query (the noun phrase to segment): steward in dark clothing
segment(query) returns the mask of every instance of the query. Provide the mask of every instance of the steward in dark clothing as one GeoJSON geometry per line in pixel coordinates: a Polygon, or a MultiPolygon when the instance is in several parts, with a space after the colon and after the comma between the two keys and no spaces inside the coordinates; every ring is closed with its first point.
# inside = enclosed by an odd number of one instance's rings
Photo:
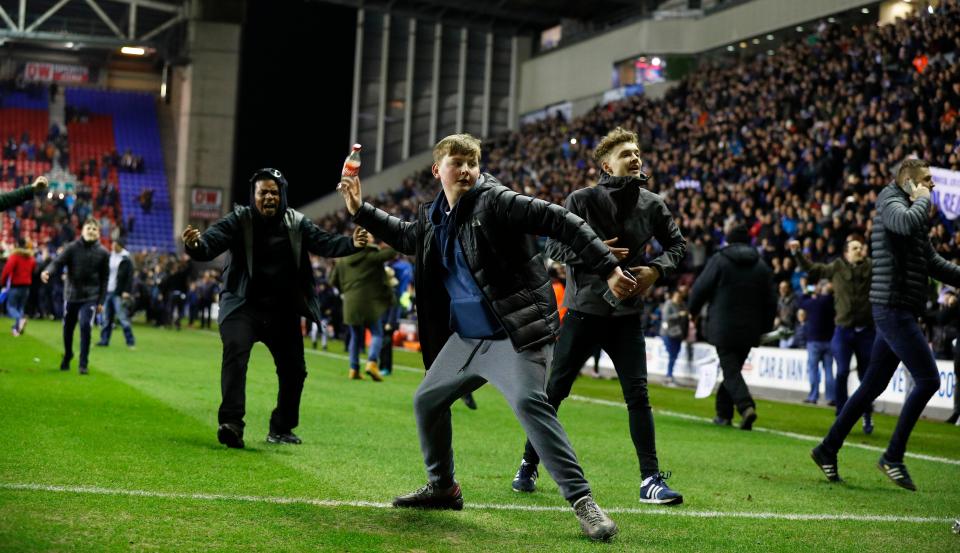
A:
{"type": "Polygon", "coordinates": [[[308,253],[329,257],[339,257],[355,253],[357,249],[350,238],[331,234],[319,228],[301,213],[287,207],[287,182],[276,169],[261,169],[250,179],[252,207],[239,206],[202,233],[188,225],[182,236],[188,256],[199,261],[209,261],[227,250],[232,255],[223,276],[224,286],[220,298],[219,324],[223,347],[221,378],[222,401],[218,416],[218,440],[229,447],[243,447],[246,372],[251,349],[255,342],[262,341],[274,356],[279,384],[277,405],[272,414],[267,440],[272,443],[302,443],[291,431],[298,425],[299,407],[306,371],[300,323],[301,315],[318,323],[322,317],[308,253]]]}
{"type": "MultiPolygon", "coordinates": [[[[570,391],[580,371],[599,346],[610,355],[619,379],[628,411],[630,434],[639,463],[641,480],[640,501],[645,503],[682,504],[682,496],[662,482],[656,453],[654,421],[647,388],[647,364],[643,323],[643,303],[639,293],[613,306],[602,297],[608,287],[603,277],[590,271],[570,248],[551,238],[546,245],[547,256],[568,265],[564,305],[568,310],[561,328],[546,389],[549,403],[557,410],[570,391]]],[[[574,191],[566,200],[565,207],[572,213],[583,218],[601,239],[613,247],[622,267],[627,268],[639,279],[648,274],[647,281],[638,286],[641,292],[675,270],[684,255],[686,243],[668,207],[660,196],[643,188],[647,179],[641,172],[640,151],[634,133],[618,129],[609,134],[597,147],[596,154],[603,170],[597,186],[574,191]],[[662,254],[651,260],[645,260],[645,247],[654,239],[662,248],[662,254]]],[[[513,484],[515,491],[534,491],[539,457],[529,439],[525,445],[523,460],[513,484]]]]}
{"type": "Polygon", "coordinates": [[[64,371],[69,370],[73,354],[73,332],[79,320],[80,326],[80,347],[79,370],[80,374],[88,374],[88,360],[94,315],[101,312],[105,300],[109,276],[109,254],[99,243],[100,227],[96,219],[89,219],[83,224],[81,238],[68,245],[61,255],[54,259],[41,274],[41,278],[45,284],[52,274],[57,279],[65,266],[67,270],[67,285],[64,292],[65,308],[63,327],[64,355],[59,368],[64,371]]]}
{"type": "Polygon", "coordinates": [[[923,306],[929,278],[934,278],[955,287],[960,286],[960,267],[948,262],[935,252],[929,240],[928,211],[930,207],[930,191],[934,186],[928,165],[923,160],[907,159],[900,165],[895,182],[884,187],[878,196],[871,237],[871,246],[874,263],[870,294],[877,334],[871,354],[871,363],[864,380],[845,405],[824,439],[812,452],[813,459],[830,480],[838,479],[837,454],[855,422],[887,386],[901,361],[914,378],[915,386],[906,398],[890,441],[877,465],[898,486],[912,490],[916,488],[903,463],[907,441],[926,404],[940,386],[940,376],[932,353],[917,320],[923,306]]]}
{"type": "Polygon", "coordinates": [[[742,367],[752,347],[759,345],[761,335],[770,330],[777,311],[777,300],[774,288],[772,271],[762,260],[758,252],[749,243],[749,237],[746,227],[739,225],[732,228],[727,235],[728,246],[722,249],[711,258],[694,284],[689,302],[689,313],[699,313],[704,304],[708,303],[707,340],[716,347],[723,376],[723,382],[717,393],[715,423],[723,425],[730,424],[735,405],[742,418],[741,429],[750,430],[756,418],[756,407],[741,374],[742,367]]]}

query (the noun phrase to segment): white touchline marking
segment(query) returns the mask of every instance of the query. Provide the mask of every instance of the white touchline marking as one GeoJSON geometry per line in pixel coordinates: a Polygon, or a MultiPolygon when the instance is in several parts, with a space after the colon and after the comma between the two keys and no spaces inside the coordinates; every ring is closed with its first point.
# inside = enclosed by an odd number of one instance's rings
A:
{"type": "MultiPolygon", "coordinates": [[[[350,507],[384,509],[392,509],[392,504],[381,502],[286,497],[194,493],[117,489],[89,486],[63,486],[17,483],[0,483],[0,489],[14,491],[30,491],[81,494],[209,501],[232,501],[275,504],[302,504],[323,507],[350,507]]],[[[704,511],[686,510],[682,508],[656,508],[612,507],[605,509],[608,513],[625,514],[674,516],[692,518],[732,518],[778,520],[877,522],[930,523],[948,523],[954,519],[947,517],[936,517],[811,513],[745,512],[704,511]]],[[[467,503],[466,509],[541,512],[571,512],[570,507],[556,506],[467,503]]]]}
{"type": "MultiPolygon", "coordinates": [[[[810,442],[820,442],[821,438],[803,434],[760,427],[754,425],[752,430],[810,442]]],[[[904,456],[916,459],[960,466],[960,460],[916,453],[906,452],[904,456]]],[[[571,394],[569,398],[576,401],[600,405],[625,408],[625,403],[571,394]]],[[[711,419],[693,415],[666,410],[654,409],[655,414],[686,420],[712,423],[711,419]]],[[[343,360],[348,359],[348,355],[305,349],[306,352],[316,355],[343,360]]],[[[886,449],[875,446],[853,443],[846,443],[845,446],[883,453],[886,449]]],[[[409,372],[424,373],[424,369],[400,365],[394,365],[394,369],[409,372]]],[[[214,334],[212,331],[206,331],[214,334]]]]}
{"type": "MultiPolygon", "coordinates": [[[[753,431],[762,432],[812,442],[820,442],[821,438],[803,434],[759,427],[754,424],[753,431]]],[[[710,418],[665,410],[654,409],[656,414],[698,422],[712,422],[710,418]]],[[[916,453],[906,452],[905,456],[922,460],[954,465],[960,465],[960,460],[916,453]]],[[[608,400],[587,397],[573,394],[569,398],[582,402],[608,406],[625,408],[625,404],[608,400]]],[[[847,443],[844,447],[853,447],[882,453],[886,449],[875,446],[853,443],[847,443]]]]}

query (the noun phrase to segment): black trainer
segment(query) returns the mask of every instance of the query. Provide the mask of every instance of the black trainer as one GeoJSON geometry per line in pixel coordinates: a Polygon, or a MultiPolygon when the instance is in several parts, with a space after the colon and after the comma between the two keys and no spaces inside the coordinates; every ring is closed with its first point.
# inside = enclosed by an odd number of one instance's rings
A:
{"type": "Polygon", "coordinates": [[[229,448],[244,448],[243,436],[243,431],[238,425],[230,423],[223,423],[218,427],[217,436],[219,443],[226,445],[229,448]]]}
{"type": "Polygon", "coordinates": [[[752,430],[752,426],[757,419],[757,415],[756,411],[754,407],[749,407],[744,410],[741,416],[742,416],[741,424],[739,429],[748,431],[752,430]]]}
{"type": "Polygon", "coordinates": [[[538,465],[522,460],[521,464],[512,483],[512,489],[516,492],[523,492],[530,493],[536,491],[536,482],[538,478],[538,465]]]}
{"type": "Polygon", "coordinates": [[[722,417],[718,415],[713,418],[712,421],[713,424],[719,426],[731,426],[732,424],[731,420],[727,418],[722,417]]]}
{"type": "Polygon", "coordinates": [[[916,491],[916,487],[909,475],[906,468],[905,464],[887,461],[883,455],[878,462],[878,468],[892,481],[897,485],[901,487],[912,491],[916,491]]]}
{"type": "Polygon", "coordinates": [[[60,368],[61,371],[69,371],[70,369],[70,363],[72,359],[72,357],[63,356],[59,369],[60,368]]]}
{"type": "Polygon", "coordinates": [[[291,444],[298,445],[302,443],[301,438],[291,432],[281,433],[269,432],[266,438],[266,441],[274,444],[291,444]]]}
{"type": "Polygon", "coordinates": [[[460,485],[455,482],[450,488],[440,488],[432,483],[428,483],[422,487],[408,494],[396,497],[391,504],[395,507],[400,508],[435,509],[440,510],[462,510],[464,504],[460,485]]]}
{"type": "Polygon", "coordinates": [[[824,473],[825,477],[831,482],[843,482],[838,473],[838,463],[836,454],[831,454],[825,450],[822,443],[811,450],[811,457],[820,470],[824,473]]]}

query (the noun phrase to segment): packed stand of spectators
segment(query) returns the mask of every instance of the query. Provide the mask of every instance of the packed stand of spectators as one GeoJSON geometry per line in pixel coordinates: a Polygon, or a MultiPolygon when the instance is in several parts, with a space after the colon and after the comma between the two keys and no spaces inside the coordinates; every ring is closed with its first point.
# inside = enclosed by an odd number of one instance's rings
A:
{"type": "MultiPolygon", "coordinates": [[[[525,125],[519,130],[484,141],[483,169],[517,191],[562,205],[571,191],[594,184],[600,175],[590,154],[601,137],[619,125],[639,133],[650,189],[664,196],[688,241],[688,252],[678,278],[650,292],[647,330],[652,335],[659,333],[660,309],[669,291],[689,284],[722,242],[725,228],[736,222],[747,224],[754,245],[792,295],[803,296],[809,284],[786,249],[788,239],[800,240],[804,254],[814,261],[828,261],[840,255],[849,233],[869,236],[876,195],[891,180],[897,164],[911,154],[926,160],[934,167],[960,171],[960,33],[960,8],[956,1],[943,2],[931,16],[922,10],[917,16],[885,26],[870,24],[848,28],[823,22],[812,34],[778,49],[773,56],[762,54],[751,59],[707,61],[659,100],[638,95],[599,107],[570,122],[557,117],[525,125]]],[[[428,168],[374,200],[379,207],[408,220],[414,219],[418,202],[431,200],[439,189],[428,168]]],[[[960,229],[937,211],[931,233],[937,251],[947,260],[960,261],[960,229]]],[[[318,221],[326,229],[343,231],[351,219],[342,211],[318,221]]],[[[944,300],[931,289],[931,311],[939,312],[944,300]]]]}

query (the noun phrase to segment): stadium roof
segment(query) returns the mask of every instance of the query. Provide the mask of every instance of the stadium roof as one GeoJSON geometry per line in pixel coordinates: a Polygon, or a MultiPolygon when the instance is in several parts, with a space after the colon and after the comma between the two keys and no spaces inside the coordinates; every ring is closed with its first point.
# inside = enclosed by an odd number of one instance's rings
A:
{"type": "Polygon", "coordinates": [[[517,31],[539,31],[557,25],[566,20],[574,20],[589,25],[604,25],[630,18],[651,14],[665,0],[592,0],[588,2],[581,0],[492,0],[484,2],[465,2],[461,0],[315,0],[329,3],[395,13],[425,19],[440,19],[446,22],[471,26],[509,27],[517,31]]]}
{"type": "Polygon", "coordinates": [[[11,41],[35,44],[69,42],[85,48],[109,48],[134,44],[149,46],[162,44],[167,34],[187,19],[185,0],[0,0],[0,41],[11,41]]]}

